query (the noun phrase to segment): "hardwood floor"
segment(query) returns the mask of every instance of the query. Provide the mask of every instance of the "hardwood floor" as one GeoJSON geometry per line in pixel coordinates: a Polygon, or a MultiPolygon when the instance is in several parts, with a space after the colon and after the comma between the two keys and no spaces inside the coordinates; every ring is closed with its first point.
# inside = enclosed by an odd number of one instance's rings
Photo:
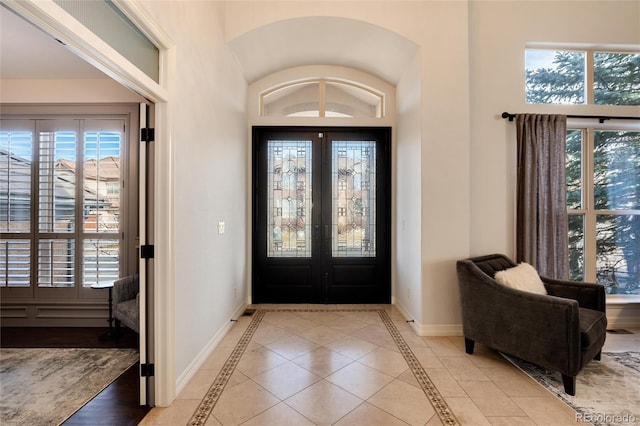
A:
{"type": "MultiPolygon", "coordinates": [[[[145,416],[150,411],[150,407],[139,405],[139,364],[136,363],[111,384],[63,423],[63,425],[115,425],[120,426],[137,425],[145,416]]],[[[7,348],[117,348],[138,348],[138,335],[130,330],[123,327],[122,333],[117,342],[113,339],[99,339],[107,332],[107,328],[25,327],[1,327],[0,332],[0,347],[7,348]]]]}

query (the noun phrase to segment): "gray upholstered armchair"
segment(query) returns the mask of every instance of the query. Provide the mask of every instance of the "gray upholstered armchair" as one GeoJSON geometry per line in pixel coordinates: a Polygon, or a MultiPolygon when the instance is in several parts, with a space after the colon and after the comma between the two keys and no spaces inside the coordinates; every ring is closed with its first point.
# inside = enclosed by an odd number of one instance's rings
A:
{"type": "Polygon", "coordinates": [[[115,321],[115,329],[116,337],[120,336],[120,328],[122,323],[135,332],[139,332],[139,284],[138,275],[134,275],[121,278],[114,282],[113,295],[113,314],[115,321]]]}
{"type": "Polygon", "coordinates": [[[494,278],[496,273],[517,265],[504,255],[494,254],[457,261],[457,270],[460,292],[466,352],[472,355],[475,342],[479,342],[495,350],[508,354],[561,373],[566,394],[575,395],[576,375],[593,358],[599,360],[606,335],[605,294],[603,285],[574,282],[540,277],[548,294],[537,294],[511,288],[498,283],[494,278]]]}

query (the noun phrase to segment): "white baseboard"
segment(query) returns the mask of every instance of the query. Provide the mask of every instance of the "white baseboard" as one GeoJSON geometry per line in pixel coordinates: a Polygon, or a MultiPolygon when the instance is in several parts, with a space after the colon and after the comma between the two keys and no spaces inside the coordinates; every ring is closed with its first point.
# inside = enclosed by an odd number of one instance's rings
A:
{"type": "Polygon", "coordinates": [[[462,336],[462,324],[420,324],[400,303],[395,303],[396,307],[405,318],[418,336],[462,336]]]}
{"type": "MultiPolygon", "coordinates": [[[[176,396],[180,394],[195,375],[204,363],[213,352],[220,342],[223,339],[234,323],[231,321],[216,332],[212,338],[189,365],[180,375],[176,380],[176,396]]],[[[248,304],[244,303],[233,314],[232,319],[237,319],[245,310],[248,304]]]]}

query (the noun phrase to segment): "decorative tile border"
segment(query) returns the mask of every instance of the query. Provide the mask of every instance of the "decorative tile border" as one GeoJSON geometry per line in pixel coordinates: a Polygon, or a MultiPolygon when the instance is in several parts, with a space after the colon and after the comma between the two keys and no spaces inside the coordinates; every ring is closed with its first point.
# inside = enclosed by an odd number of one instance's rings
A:
{"type": "Polygon", "coordinates": [[[215,406],[235,369],[263,318],[267,311],[259,310],[254,313],[253,318],[229,357],[225,362],[220,372],[207,392],[189,421],[187,425],[194,426],[201,426],[205,424],[212,411],[215,406]]]}
{"type": "Polygon", "coordinates": [[[438,416],[444,425],[459,425],[459,423],[446,402],[437,389],[418,360],[415,356],[406,342],[389,316],[384,310],[380,310],[379,314],[387,329],[414,375],[433,407],[438,416]]]}
{"type": "Polygon", "coordinates": [[[455,426],[460,424],[439,392],[387,313],[384,309],[262,309],[258,308],[255,312],[252,320],[218,375],[195,411],[187,425],[192,426],[201,426],[205,424],[229,380],[252,338],[267,312],[377,312],[404,358],[441,421],[444,425],[455,426]]]}

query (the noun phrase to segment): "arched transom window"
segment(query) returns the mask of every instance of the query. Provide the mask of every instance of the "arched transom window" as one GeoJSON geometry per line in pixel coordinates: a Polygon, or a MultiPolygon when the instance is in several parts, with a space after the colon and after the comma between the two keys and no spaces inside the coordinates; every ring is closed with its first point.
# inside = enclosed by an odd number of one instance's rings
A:
{"type": "Polygon", "coordinates": [[[385,94],[351,81],[344,80],[323,78],[289,82],[263,91],[260,95],[260,115],[264,117],[333,117],[356,118],[383,118],[385,114],[385,94]]]}

